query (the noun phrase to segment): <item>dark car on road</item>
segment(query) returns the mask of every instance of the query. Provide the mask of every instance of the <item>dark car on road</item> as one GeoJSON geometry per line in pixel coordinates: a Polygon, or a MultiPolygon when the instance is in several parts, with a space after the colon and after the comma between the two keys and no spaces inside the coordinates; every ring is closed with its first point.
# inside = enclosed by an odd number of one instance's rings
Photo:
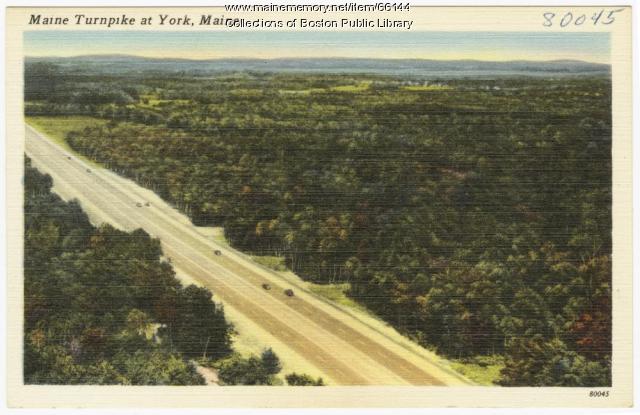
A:
{"type": "Polygon", "coordinates": [[[294,295],[294,293],[292,289],[285,289],[284,291],[285,295],[290,296],[288,297],[293,297],[294,295]]]}
{"type": "Polygon", "coordinates": [[[214,253],[217,257],[218,256],[222,255],[221,251],[219,250],[215,250],[214,253]]]}
{"type": "Polygon", "coordinates": [[[262,286],[262,288],[266,290],[270,290],[271,288],[270,284],[266,283],[263,283],[262,286]]]}

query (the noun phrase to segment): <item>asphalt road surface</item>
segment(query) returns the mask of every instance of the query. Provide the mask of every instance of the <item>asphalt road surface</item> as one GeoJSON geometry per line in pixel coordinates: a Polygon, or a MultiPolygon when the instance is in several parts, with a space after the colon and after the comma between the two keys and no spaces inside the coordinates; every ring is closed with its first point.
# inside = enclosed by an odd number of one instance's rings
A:
{"type": "Polygon", "coordinates": [[[465,385],[468,381],[424,355],[401,345],[395,340],[345,311],[291,285],[279,275],[252,262],[246,255],[219,244],[201,234],[185,217],[159,198],[149,196],[150,192],[108,170],[91,165],[27,125],[26,132],[26,151],[36,168],[53,176],[55,189],[66,199],[76,198],[87,211],[116,227],[126,230],[141,228],[161,241],[163,251],[177,268],[212,291],[218,300],[240,313],[291,349],[335,384],[344,385],[465,385]],[[294,288],[295,295],[291,298],[283,293],[286,288],[294,288]],[[269,291],[261,287],[264,282],[272,286],[269,291]],[[222,255],[215,255],[217,249],[222,255]]]}

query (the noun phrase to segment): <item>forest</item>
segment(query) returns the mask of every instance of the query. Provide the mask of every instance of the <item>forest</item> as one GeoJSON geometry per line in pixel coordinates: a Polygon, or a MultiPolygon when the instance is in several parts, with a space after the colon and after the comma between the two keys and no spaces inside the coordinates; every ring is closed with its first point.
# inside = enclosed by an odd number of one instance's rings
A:
{"type": "MultiPolygon", "coordinates": [[[[29,384],[114,384],[137,385],[203,385],[205,381],[195,368],[195,363],[216,367],[221,384],[264,385],[280,384],[275,378],[282,368],[278,357],[269,347],[259,356],[241,356],[232,349],[233,326],[226,321],[222,305],[212,302],[212,292],[194,285],[182,286],[176,277],[170,263],[162,259],[159,241],[151,238],[141,228],[128,234],[105,224],[94,228],[76,201],[65,202],[52,192],[52,179],[31,166],[31,162],[27,157],[25,164],[25,257],[24,383],[29,384]]],[[[290,386],[323,385],[322,378],[315,379],[305,374],[290,373],[284,377],[290,386]]]]}
{"type": "MultiPolygon", "coordinates": [[[[608,76],[516,77],[437,79],[383,75],[226,72],[208,76],[185,76],[179,73],[139,73],[108,75],[66,70],[51,64],[31,63],[25,71],[25,115],[30,116],[88,116],[101,121],[79,126],[65,136],[69,146],[83,155],[151,189],[203,226],[222,226],[231,245],[252,254],[278,256],[301,278],[321,284],[349,283],[349,296],[420,344],[454,360],[498,357],[505,364],[496,383],[506,386],[608,386],[611,381],[611,85],[608,76]]],[[[147,314],[154,309],[145,293],[134,306],[147,314]]]]}

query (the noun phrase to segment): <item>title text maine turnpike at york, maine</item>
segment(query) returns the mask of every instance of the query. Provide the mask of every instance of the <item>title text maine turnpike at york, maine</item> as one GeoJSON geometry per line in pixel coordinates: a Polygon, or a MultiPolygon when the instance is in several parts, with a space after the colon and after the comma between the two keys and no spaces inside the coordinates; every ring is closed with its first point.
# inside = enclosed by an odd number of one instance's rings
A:
{"type": "Polygon", "coordinates": [[[414,22],[408,19],[398,20],[386,18],[370,19],[363,18],[319,19],[295,18],[287,20],[271,19],[250,19],[226,17],[222,15],[216,17],[210,14],[202,14],[196,18],[188,15],[174,16],[166,14],[137,18],[123,14],[119,16],[88,16],[84,14],[75,14],[71,16],[47,16],[40,14],[31,14],[28,21],[29,25],[42,26],[93,26],[106,28],[128,26],[149,26],[153,25],[162,26],[224,26],[234,28],[281,28],[318,29],[365,29],[370,28],[393,29],[403,29],[410,30],[414,22]]]}

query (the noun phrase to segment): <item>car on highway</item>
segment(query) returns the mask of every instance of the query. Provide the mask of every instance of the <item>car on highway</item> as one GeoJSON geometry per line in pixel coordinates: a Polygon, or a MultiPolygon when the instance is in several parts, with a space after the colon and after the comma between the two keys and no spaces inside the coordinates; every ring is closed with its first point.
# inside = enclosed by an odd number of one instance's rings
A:
{"type": "Polygon", "coordinates": [[[71,160],[71,157],[69,156],[66,157],[68,158],[66,159],[71,160]]]}
{"type": "Polygon", "coordinates": [[[91,173],[91,170],[90,169],[86,169],[86,170],[87,173],[91,173]]]}
{"type": "Polygon", "coordinates": [[[284,291],[285,295],[287,295],[289,297],[293,297],[294,295],[294,293],[292,289],[285,289],[284,291]]]}
{"type": "Polygon", "coordinates": [[[218,256],[222,255],[221,251],[219,250],[215,250],[214,253],[217,257],[218,256]]]}
{"type": "Polygon", "coordinates": [[[142,203],[139,202],[137,203],[136,204],[137,207],[142,207],[142,203]]]}
{"type": "Polygon", "coordinates": [[[262,288],[266,290],[270,290],[271,288],[270,284],[266,283],[263,283],[262,286],[262,288]]]}
{"type": "Polygon", "coordinates": [[[149,201],[148,203],[147,201],[145,204],[146,207],[149,207],[150,205],[149,201]]]}

